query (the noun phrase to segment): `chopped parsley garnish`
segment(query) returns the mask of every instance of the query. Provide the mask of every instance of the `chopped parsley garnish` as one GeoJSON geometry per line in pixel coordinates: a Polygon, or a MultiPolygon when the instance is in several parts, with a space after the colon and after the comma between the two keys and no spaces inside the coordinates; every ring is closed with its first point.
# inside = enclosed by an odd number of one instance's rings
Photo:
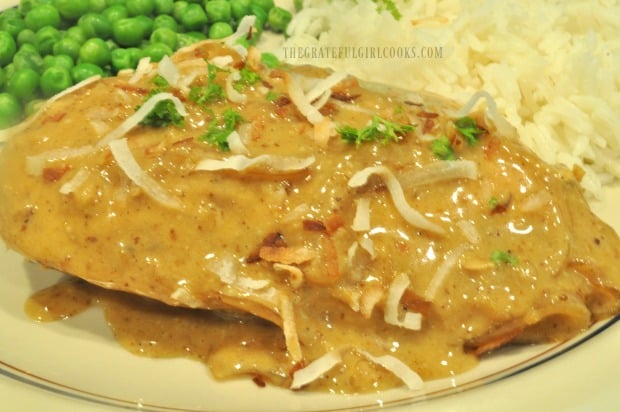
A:
{"type": "Polygon", "coordinates": [[[184,118],[177,110],[172,100],[167,100],[159,101],[144,119],[140,121],[140,124],[155,127],[164,127],[172,124],[178,127],[182,127],[184,124],[184,118]]]}
{"type": "Polygon", "coordinates": [[[280,66],[280,62],[278,58],[272,53],[265,52],[261,54],[261,61],[267,68],[272,69],[278,68],[280,66]]]}
{"type": "Polygon", "coordinates": [[[253,85],[262,80],[259,74],[251,70],[244,66],[239,72],[240,76],[240,80],[236,81],[233,86],[236,90],[240,92],[244,87],[253,85]]]}
{"type": "Polygon", "coordinates": [[[266,97],[267,101],[272,102],[276,100],[279,96],[276,92],[272,91],[269,91],[266,95],[266,97]]]}
{"type": "Polygon", "coordinates": [[[240,113],[230,108],[224,111],[219,119],[215,118],[209,123],[209,127],[206,133],[198,138],[201,140],[217,147],[221,151],[225,152],[230,150],[227,138],[235,129],[238,123],[242,122],[244,120],[240,113]]]}
{"type": "MultiPolygon", "coordinates": [[[[184,124],[184,118],[177,110],[172,100],[167,100],[163,100],[157,103],[147,116],[142,119],[139,124],[147,126],[158,127],[165,127],[172,124],[178,127],[182,127],[184,124]]],[[[153,82],[157,87],[151,90],[144,100],[143,104],[155,95],[166,91],[169,85],[167,81],[159,75],[153,78],[153,82]]],[[[142,106],[140,105],[135,108],[137,110],[142,106]]]]}
{"type": "Polygon", "coordinates": [[[365,142],[370,142],[379,141],[384,144],[394,141],[398,141],[408,132],[414,129],[414,125],[402,125],[383,119],[377,115],[374,115],[369,125],[361,129],[357,129],[351,126],[342,126],[336,130],[341,136],[341,138],[349,143],[354,143],[358,146],[365,142]]]}
{"type": "Polygon", "coordinates": [[[225,95],[223,88],[219,85],[215,83],[210,83],[205,86],[194,86],[190,88],[189,98],[194,102],[205,109],[208,104],[224,99],[225,95]]]}
{"type": "Polygon", "coordinates": [[[158,88],[162,88],[164,89],[168,87],[169,86],[169,82],[163,77],[160,75],[156,75],[152,80],[152,81],[158,88]]]}
{"type": "Polygon", "coordinates": [[[217,71],[223,71],[213,64],[209,63],[207,67],[208,71],[208,83],[204,86],[194,86],[190,88],[189,98],[200,106],[206,108],[208,104],[221,100],[226,97],[223,88],[215,82],[217,71]]]}
{"type": "Polygon", "coordinates": [[[498,250],[494,250],[491,255],[491,261],[497,265],[504,263],[512,266],[516,266],[519,260],[508,252],[506,252],[498,250]]]}
{"type": "Polygon", "coordinates": [[[443,134],[440,138],[436,139],[431,142],[431,150],[435,156],[442,160],[456,160],[456,155],[450,141],[448,137],[443,134]]]}
{"type": "Polygon", "coordinates": [[[482,134],[486,131],[481,128],[476,124],[475,120],[467,116],[455,120],[454,124],[461,137],[462,135],[469,145],[475,145],[477,142],[481,134],[482,134]]]}

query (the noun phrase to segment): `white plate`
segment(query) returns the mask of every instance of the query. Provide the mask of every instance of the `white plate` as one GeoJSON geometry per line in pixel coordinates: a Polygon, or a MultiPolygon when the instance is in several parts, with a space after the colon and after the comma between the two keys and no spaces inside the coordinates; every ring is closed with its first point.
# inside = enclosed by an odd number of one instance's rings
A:
{"type": "MultiPolygon", "coordinates": [[[[61,275],[25,262],[20,256],[7,250],[0,243],[0,401],[1,409],[28,411],[106,410],[139,409],[147,411],[214,411],[229,410],[280,411],[357,410],[391,406],[396,410],[437,411],[520,411],[528,409],[554,411],[566,410],[577,411],[613,410],[620,408],[616,370],[620,364],[620,323],[613,320],[600,323],[583,335],[563,344],[528,347],[503,351],[482,361],[479,367],[456,378],[428,383],[423,392],[400,390],[361,396],[341,396],[297,393],[270,387],[261,389],[248,380],[220,383],[212,380],[206,367],[197,362],[183,359],[159,360],[137,357],[120,348],[112,336],[99,310],[91,310],[70,320],[48,324],[36,324],[23,313],[23,303],[35,291],[54,283],[61,275]]],[[[593,208],[607,222],[620,232],[620,216],[612,210],[620,201],[620,186],[606,190],[604,202],[594,203],[593,208]]],[[[16,2],[0,0],[0,10],[16,2]]]]}

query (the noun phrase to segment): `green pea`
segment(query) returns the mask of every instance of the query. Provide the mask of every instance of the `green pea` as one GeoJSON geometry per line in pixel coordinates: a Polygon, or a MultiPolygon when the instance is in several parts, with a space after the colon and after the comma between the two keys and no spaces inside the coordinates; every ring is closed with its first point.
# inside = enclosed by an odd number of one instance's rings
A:
{"type": "Polygon", "coordinates": [[[154,14],[157,15],[169,15],[172,13],[174,5],[174,0],[154,0],[154,14]]]}
{"type": "Polygon", "coordinates": [[[206,26],[208,22],[208,18],[205,11],[201,5],[192,3],[187,5],[185,11],[181,17],[181,23],[187,31],[202,30],[206,26]]]}
{"type": "Polygon", "coordinates": [[[177,22],[172,16],[168,15],[159,15],[153,19],[153,31],[154,31],[160,28],[166,28],[178,32],[179,26],[177,22]]]}
{"type": "Polygon", "coordinates": [[[112,51],[112,58],[111,62],[113,70],[117,73],[122,70],[127,69],[132,69],[136,67],[138,63],[141,56],[141,50],[137,48],[119,48],[112,51]]]}
{"type": "Polygon", "coordinates": [[[255,27],[261,31],[264,27],[268,19],[268,12],[264,10],[261,6],[255,3],[250,3],[250,15],[256,16],[255,27]]]}
{"type": "Polygon", "coordinates": [[[234,30],[230,24],[225,22],[215,22],[210,26],[208,34],[210,39],[219,39],[227,37],[233,34],[234,30]]]}
{"type": "Polygon", "coordinates": [[[258,6],[264,10],[267,14],[274,6],[274,0],[252,0],[252,3],[258,6]]]}
{"type": "Polygon", "coordinates": [[[25,43],[20,46],[17,52],[18,53],[22,53],[39,55],[39,51],[34,43],[25,43]]]}
{"type": "Polygon", "coordinates": [[[24,115],[29,116],[37,112],[44,103],[45,103],[46,99],[33,99],[26,103],[24,107],[24,115]]]}
{"type": "Polygon", "coordinates": [[[24,18],[26,25],[26,27],[36,32],[38,30],[44,27],[49,26],[56,28],[60,26],[61,17],[57,9],[50,4],[38,4],[28,11],[24,18]]]}
{"type": "Polygon", "coordinates": [[[73,39],[78,42],[79,45],[83,44],[86,40],[87,39],[82,28],[78,26],[72,26],[67,29],[64,34],[64,38],[69,38],[73,39]]]}
{"type": "Polygon", "coordinates": [[[22,18],[22,14],[19,8],[20,7],[12,7],[14,8],[9,8],[3,11],[0,15],[0,20],[9,19],[18,19],[22,18]]]}
{"type": "Polygon", "coordinates": [[[177,33],[178,47],[180,48],[188,46],[195,43],[199,41],[205,40],[207,38],[205,34],[201,32],[197,32],[193,31],[195,32],[177,33]]]}
{"type": "Polygon", "coordinates": [[[24,44],[35,44],[35,32],[31,30],[26,28],[19,33],[15,39],[18,48],[22,46],[24,44]]]}
{"type": "Polygon", "coordinates": [[[107,7],[106,0],[89,0],[89,11],[95,13],[101,13],[107,7]]]}
{"type": "Polygon", "coordinates": [[[60,67],[69,70],[74,66],[74,60],[70,56],[62,54],[57,55],[48,55],[43,58],[43,73],[47,69],[51,67],[60,67]]]}
{"type": "Polygon", "coordinates": [[[25,15],[36,6],[42,3],[40,0],[20,0],[17,9],[22,15],[25,15]]]}
{"type": "Polygon", "coordinates": [[[173,50],[177,50],[178,42],[176,32],[170,29],[166,28],[161,28],[154,30],[150,37],[150,43],[162,43],[167,45],[173,50]]]}
{"type": "Polygon", "coordinates": [[[3,85],[5,85],[7,81],[14,73],[16,71],[14,63],[13,64],[12,62],[8,64],[3,68],[4,72],[4,81],[3,85]]]}
{"type": "Polygon", "coordinates": [[[35,44],[41,55],[44,56],[53,52],[53,45],[61,39],[61,34],[59,30],[51,26],[47,26],[43,27],[36,32],[35,39],[35,44]]]}
{"type": "Polygon", "coordinates": [[[96,75],[104,76],[105,72],[102,68],[94,64],[90,63],[80,63],[71,68],[71,75],[74,83],[78,83],[86,79],[96,75]]]}
{"type": "Polygon", "coordinates": [[[115,22],[120,19],[129,17],[128,10],[124,4],[119,4],[108,7],[102,13],[112,25],[115,22]]]}
{"type": "Polygon", "coordinates": [[[11,62],[17,50],[17,45],[13,37],[10,33],[4,31],[0,31],[0,66],[4,66],[10,62],[11,62]]]}
{"type": "Polygon", "coordinates": [[[26,44],[13,56],[13,60],[12,62],[16,71],[27,68],[31,69],[38,72],[42,68],[43,64],[43,60],[39,53],[36,50],[33,45],[26,44]]]}
{"type": "Polygon", "coordinates": [[[0,129],[4,129],[9,127],[17,123],[21,120],[22,114],[22,107],[18,99],[14,96],[9,93],[0,93],[0,129]]]}
{"type": "Polygon", "coordinates": [[[4,19],[0,20],[0,30],[7,32],[15,39],[22,30],[26,29],[26,24],[24,20],[20,17],[14,18],[5,17],[4,19]]]}
{"type": "Polygon", "coordinates": [[[245,16],[249,15],[250,11],[250,6],[251,0],[230,0],[230,5],[231,13],[232,17],[236,20],[241,20],[245,16]]]}
{"type": "Polygon", "coordinates": [[[4,86],[5,84],[7,79],[7,75],[5,69],[2,67],[0,67],[0,91],[4,86]]]}
{"type": "Polygon", "coordinates": [[[141,15],[148,16],[153,15],[155,8],[155,4],[154,0],[127,0],[126,5],[130,16],[137,16],[141,15]]]}
{"type": "Polygon", "coordinates": [[[140,15],[134,17],[138,23],[142,25],[143,29],[144,29],[145,37],[149,37],[152,32],[154,24],[154,22],[152,18],[144,15],[140,15]]]}
{"type": "Polygon", "coordinates": [[[205,6],[205,10],[210,22],[230,22],[231,18],[231,8],[230,3],[226,0],[211,0],[206,2],[205,6]]]}
{"type": "Polygon", "coordinates": [[[71,21],[77,21],[80,17],[88,12],[90,7],[89,0],[53,0],[53,4],[64,19],[71,21]]]}
{"type": "Polygon", "coordinates": [[[90,38],[79,49],[78,61],[81,63],[91,63],[101,67],[105,66],[111,62],[111,52],[108,46],[104,40],[99,38],[90,38]]]}
{"type": "Polygon", "coordinates": [[[124,5],[126,1],[127,0],[106,0],[106,6],[109,7],[120,4],[124,5]]]}
{"type": "Polygon", "coordinates": [[[66,68],[53,66],[48,68],[41,74],[40,85],[41,90],[44,97],[48,98],[64,90],[73,85],[73,81],[70,70],[66,68]]]}
{"type": "Polygon", "coordinates": [[[185,13],[185,11],[187,8],[189,4],[187,1],[175,1],[173,8],[172,15],[177,22],[182,23],[182,17],[185,13]]]}
{"type": "Polygon", "coordinates": [[[39,76],[38,72],[30,68],[23,68],[15,71],[15,73],[7,80],[6,91],[10,93],[18,99],[23,102],[33,99],[37,94],[39,86],[39,76]]]}
{"type": "Polygon", "coordinates": [[[82,30],[86,38],[96,38],[107,39],[111,37],[112,33],[112,25],[103,14],[89,12],[81,17],[78,21],[78,25],[82,30]]]}
{"type": "Polygon", "coordinates": [[[149,57],[151,61],[155,62],[159,62],[163,57],[167,55],[172,55],[173,51],[168,45],[161,43],[151,43],[142,49],[142,57],[149,57]]]}
{"type": "Polygon", "coordinates": [[[292,19],[292,13],[280,7],[272,7],[268,14],[268,18],[267,23],[272,30],[277,33],[281,33],[285,32],[288,25],[292,19]]]}
{"type": "Polygon", "coordinates": [[[113,25],[113,39],[120,45],[126,47],[135,47],[140,45],[145,38],[145,28],[134,18],[126,18],[116,21],[113,25]]]}
{"type": "Polygon", "coordinates": [[[69,37],[64,37],[53,45],[53,51],[52,49],[54,55],[65,55],[70,56],[72,60],[77,61],[81,45],[78,41],[73,38],[69,37]]]}

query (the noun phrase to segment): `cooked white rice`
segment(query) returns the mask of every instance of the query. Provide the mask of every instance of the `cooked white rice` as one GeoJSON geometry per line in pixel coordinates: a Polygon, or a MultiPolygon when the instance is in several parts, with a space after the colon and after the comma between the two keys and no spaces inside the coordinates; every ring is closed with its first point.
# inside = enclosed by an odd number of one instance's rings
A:
{"type": "Polygon", "coordinates": [[[362,78],[416,90],[421,89],[447,96],[463,103],[477,90],[486,90],[494,97],[501,112],[518,131],[523,141],[547,161],[579,166],[587,172],[582,184],[590,194],[600,198],[603,186],[620,178],[620,7],[617,1],[591,0],[554,1],[550,0],[430,0],[420,1],[394,0],[404,17],[397,21],[388,11],[377,12],[377,3],[370,0],[305,0],[303,10],[296,14],[289,28],[289,37],[277,51],[280,57],[292,63],[309,63],[346,71],[362,78]],[[368,47],[389,51],[415,47],[417,58],[389,58],[352,56],[353,50],[370,53],[368,47]]]}

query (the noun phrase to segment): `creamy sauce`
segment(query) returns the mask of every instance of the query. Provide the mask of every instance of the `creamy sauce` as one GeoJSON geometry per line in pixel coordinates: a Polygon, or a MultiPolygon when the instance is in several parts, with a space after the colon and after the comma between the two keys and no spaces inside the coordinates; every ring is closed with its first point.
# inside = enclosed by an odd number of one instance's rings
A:
{"type": "MultiPolygon", "coordinates": [[[[208,312],[177,308],[75,285],[54,287],[30,301],[28,311],[44,321],[56,312],[68,317],[91,301],[100,301],[121,344],[133,352],[155,356],[193,356],[209,364],[216,378],[245,373],[287,387],[295,371],[334,349],[344,349],[344,362],[308,386],[312,389],[359,393],[403,384],[396,376],[350,349],[360,348],[376,356],[389,355],[401,360],[424,379],[452,376],[474,366],[478,355],[509,342],[563,339],[588,327],[594,320],[620,311],[620,242],[616,234],[590,212],[576,181],[565,171],[546,165],[515,141],[496,134],[494,127],[479,114],[472,115],[486,131],[477,143],[469,146],[456,132],[449,101],[396,91],[369,91],[348,78],[321,112],[338,126],[365,127],[375,114],[398,124],[414,124],[416,129],[395,142],[350,144],[333,135],[327,143],[315,140],[316,130],[288,99],[287,70],[258,68],[263,83],[246,89],[247,103],[216,102],[207,110],[184,99],[188,113],[184,127],[137,127],[125,135],[134,157],[142,169],[183,207],[175,210],[154,200],[122,172],[107,146],[69,159],[53,158],[54,150],[94,145],[135,111],[153,85],[151,77],[130,85],[127,77],[100,80],[55,103],[4,147],[0,167],[0,231],[8,244],[33,260],[101,286],[151,298],[172,306],[248,313],[265,320],[227,320],[208,312]],[[315,159],[311,166],[294,172],[254,171],[196,171],[195,166],[205,159],[220,160],[231,156],[200,140],[212,120],[231,107],[239,111],[251,129],[245,143],[251,156],[272,155],[315,159]],[[451,178],[432,183],[419,183],[428,169],[446,164],[432,152],[430,138],[449,137],[459,158],[474,162],[477,176],[451,178]],[[442,232],[421,229],[404,218],[384,180],[375,175],[357,189],[348,184],[352,177],[369,166],[386,168],[402,186],[406,203],[442,232]],[[390,288],[402,273],[409,282],[395,309],[399,320],[409,313],[422,315],[421,330],[411,330],[386,321],[390,288]],[[353,229],[360,202],[368,201],[370,221],[368,228],[353,229]],[[29,173],[28,157],[49,154],[41,174],[29,173]],[[68,195],[59,192],[81,170],[86,170],[86,179],[68,195]],[[237,367],[237,358],[250,352],[247,363],[237,367]],[[499,252],[505,259],[491,260],[499,252]]],[[[213,44],[176,59],[189,76],[192,61],[230,53],[213,44]]],[[[299,68],[291,71],[309,84],[327,75],[319,69],[299,68]]],[[[227,72],[218,72],[217,82],[224,83],[227,72]]],[[[206,83],[205,68],[195,82],[206,83]]]]}
{"type": "MultiPolygon", "coordinates": [[[[115,337],[122,347],[137,355],[157,358],[186,357],[198,360],[206,364],[216,379],[227,379],[243,376],[249,377],[258,385],[272,384],[280,386],[289,386],[291,381],[291,371],[295,369],[295,363],[286,355],[286,346],[280,328],[261,319],[243,314],[234,314],[225,312],[196,310],[169,306],[156,301],[120,292],[106,290],[75,279],[66,279],[50,287],[37,292],[26,301],[25,311],[32,319],[43,322],[58,321],[72,317],[97,304],[104,310],[105,318],[115,337]]],[[[313,390],[327,390],[339,393],[349,393],[357,391],[380,390],[399,385],[399,381],[391,374],[381,370],[358,355],[348,354],[343,365],[311,385],[313,390]]],[[[474,356],[463,354],[461,348],[438,348],[395,340],[391,342],[395,351],[401,344],[425,357],[419,368],[440,369],[444,371],[436,377],[454,375],[470,368],[478,362],[474,356]]],[[[316,339],[320,341],[328,330],[339,326],[342,321],[327,319],[327,326],[316,339]]],[[[323,311],[327,317],[339,316],[337,311],[329,311],[326,307],[323,311]]]]}

